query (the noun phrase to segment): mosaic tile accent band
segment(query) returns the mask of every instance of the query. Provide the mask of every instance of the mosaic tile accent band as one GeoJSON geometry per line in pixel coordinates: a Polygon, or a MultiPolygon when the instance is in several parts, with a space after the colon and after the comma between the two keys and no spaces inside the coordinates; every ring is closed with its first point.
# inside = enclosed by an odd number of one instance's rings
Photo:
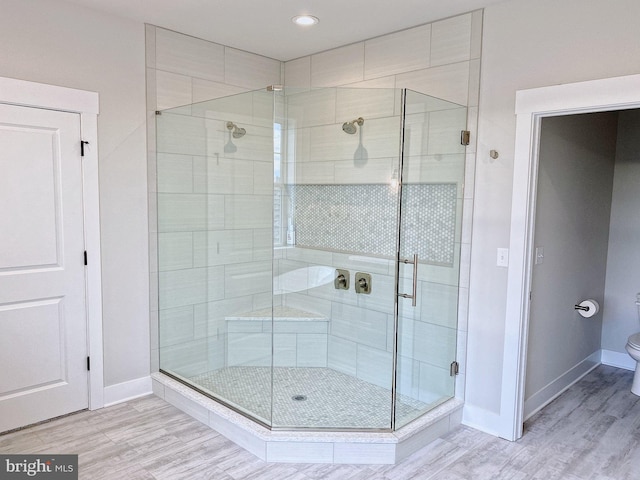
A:
{"type": "MultiPolygon", "coordinates": [[[[394,257],[396,248],[398,190],[390,185],[380,184],[361,184],[357,185],[288,185],[293,207],[297,246],[342,251],[353,253],[394,257]]],[[[453,265],[455,250],[457,187],[455,183],[433,184],[407,184],[403,186],[403,223],[402,252],[407,255],[417,253],[421,262],[449,266],[453,265]]]]}

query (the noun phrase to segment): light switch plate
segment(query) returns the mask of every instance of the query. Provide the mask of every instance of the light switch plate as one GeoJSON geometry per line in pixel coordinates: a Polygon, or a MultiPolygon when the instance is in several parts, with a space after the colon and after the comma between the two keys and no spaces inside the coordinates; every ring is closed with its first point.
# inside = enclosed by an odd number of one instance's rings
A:
{"type": "Polygon", "coordinates": [[[497,251],[497,266],[502,267],[508,267],[509,252],[509,248],[498,248],[497,251]]]}

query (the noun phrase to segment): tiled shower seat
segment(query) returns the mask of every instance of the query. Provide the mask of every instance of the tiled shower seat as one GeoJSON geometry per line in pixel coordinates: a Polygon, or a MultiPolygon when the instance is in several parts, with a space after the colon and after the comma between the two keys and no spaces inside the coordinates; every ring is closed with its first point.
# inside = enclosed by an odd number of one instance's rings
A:
{"type": "Polygon", "coordinates": [[[268,308],[226,317],[227,329],[227,366],[272,366],[271,358],[273,350],[273,366],[282,367],[327,367],[328,328],[329,319],[317,314],[289,307],[276,306],[272,309],[268,308]]]}

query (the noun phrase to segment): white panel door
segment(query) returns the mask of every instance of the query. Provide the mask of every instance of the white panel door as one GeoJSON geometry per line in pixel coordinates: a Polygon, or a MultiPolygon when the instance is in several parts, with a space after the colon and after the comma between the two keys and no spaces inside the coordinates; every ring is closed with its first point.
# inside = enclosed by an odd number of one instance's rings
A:
{"type": "Polygon", "coordinates": [[[86,319],[82,179],[80,145],[80,118],[78,114],[0,104],[0,432],[26,425],[88,407],[87,336],[86,319]]]}

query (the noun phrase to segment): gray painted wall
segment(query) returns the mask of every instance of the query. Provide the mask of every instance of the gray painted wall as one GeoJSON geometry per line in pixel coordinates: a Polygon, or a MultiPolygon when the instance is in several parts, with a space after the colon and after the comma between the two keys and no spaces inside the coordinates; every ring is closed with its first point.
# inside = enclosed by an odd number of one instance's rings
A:
{"type": "Polygon", "coordinates": [[[611,203],[616,146],[617,112],[544,118],[542,122],[540,146],[534,246],[544,248],[544,261],[533,268],[525,398],[525,402],[555,380],[568,372],[600,349],[602,322],[602,311],[592,318],[583,318],[574,309],[574,305],[587,298],[595,298],[602,306],[604,296],[611,203]]]}
{"type": "MultiPolygon", "coordinates": [[[[508,246],[509,240],[515,130],[515,92],[521,89],[640,73],[640,44],[637,40],[637,20],[640,16],[640,3],[635,0],[510,0],[484,9],[482,45],[482,66],[478,134],[478,152],[475,187],[464,192],[475,196],[469,301],[468,361],[465,406],[465,415],[475,426],[494,432],[496,415],[500,413],[507,277],[505,268],[496,267],[496,248],[508,246]],[[497,149],[501,155],[495,162],[489,156],[490,149],[497,149]]],[[[101,115],[99,121],[104,274],[105,328],[105,377],[108,385],[144,376],[149,372],[146,221],[144,132],[138,129],[144,122],[144,26],[61,2],[46,0],[3,0],[0,21],[0,46],[4,52],[0,75],[98,91],[101,95],[101,115]]],[[[603,346],[608,346],[607,332],[603,333],[603,346]]]]}
{"type": "Polygon", "coordinates": [[[635,303],[636,295],[640,290],[640,192],[640,151],[637,146],[637,140],[640,129],[640,110],[632,110],[619,113],[618,138],[613,188],[606,281],[602,339],[602,348],[608,350],[622,353],[626,355],[625,346],[628,336],[640,331],[640,323],[635,303]]]}
{"type": "Polygon", "coordinates": [[[534,2],[527,0],[513,0],[487,7],[484,11],[481,79],[470,285],[465,422],[489,432],[495,432],[501,405],[505,323],[515,320],[506,318],[507,268],[496,267],[496,248],[509,246],[511,202],[515,141],[515,94],[516,90],[640,73],[640,44],[637,40],[637,20],[640,16],[640,3],[635,0],[541,0],[534,2]],[[500,156],[496,161],[488,156],[491,149],[499,150],[500,156]]]}
{"type": "Polygon", "coordinates": [[[144,29],[141,24],[74,5],[46,0],[3,0],[0,18],[0,49],[3,53],[0,68],[1,76],[98,92],[100,96],[100,112],[98,120],[102,263],[104,353],[104,377],[106,387],[149,375],[148,291],[146,165],[144,29]]]}

